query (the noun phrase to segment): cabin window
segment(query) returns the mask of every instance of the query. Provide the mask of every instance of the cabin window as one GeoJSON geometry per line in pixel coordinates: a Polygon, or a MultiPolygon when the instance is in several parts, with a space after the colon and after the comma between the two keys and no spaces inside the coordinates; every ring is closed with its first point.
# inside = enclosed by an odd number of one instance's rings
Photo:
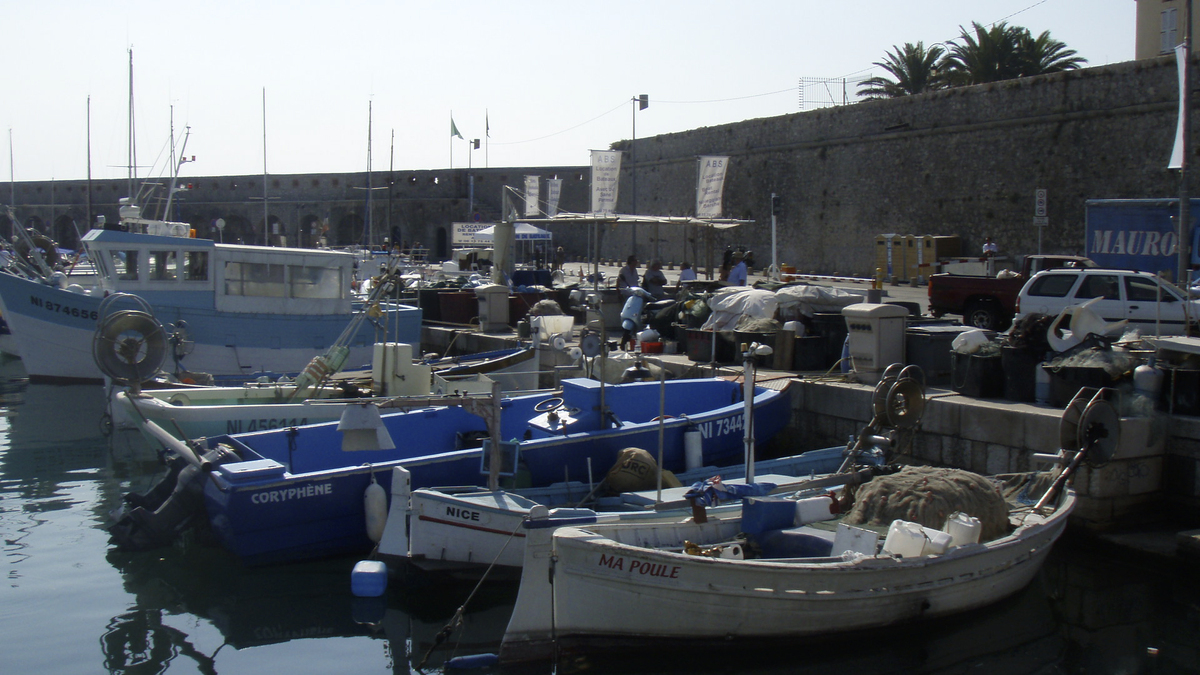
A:
{"type": "Polygon", "coordinates": [[[173,281],[177,279],[177,264],[176,251],[151,251],[149,255],[150,273],[150,279],[156,281],[173,281]]]}
{"type": "Polygon", "coordinates": [[[206,281],[208,278],[208,251],[187,251],[185,254],[186,265],[185,270],[185,279],[195,281],[206,281]]]}
{"type": "Polygon", "coordinates": [[[268,297],[286,297],[285,272],[284,266],[265,263],[235,262],[231,261],[226,263],[225,272],[225,294],[233,296],[268,297]]]}
{"type": "Polygon", "coordinates": [[[138,251],[134,250],[128,251],[111,251],[112,259],[113,269],[117,279],[125,281],[134,280],[138,280],[138,251]]]}
{"type": "Polygon", "coordinates": [[[289,267],[291,291],[291,297],[302,298],[340,298],[342,294],[339,269],[335,268],[293,265],[289,267]]]}

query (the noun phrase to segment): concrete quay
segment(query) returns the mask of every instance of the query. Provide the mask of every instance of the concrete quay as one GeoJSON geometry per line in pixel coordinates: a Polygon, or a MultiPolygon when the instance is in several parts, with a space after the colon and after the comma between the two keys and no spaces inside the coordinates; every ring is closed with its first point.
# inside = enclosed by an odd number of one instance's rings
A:
{"type": "MultiPolygon", "coordinates": [[[[1121,440],[1111,461],[1099,467],[1081,465],[1072,482],[1079,498],[1072,523],[1114,543],[1159,554],[1182,555],[1200,560],[1200,487],[1197,483],[1200,461],[1200,417],[1156,413],[1153,417],[1121,417],[1121,440]]],[[[927,386],[925,410],[905,462],[961,468],[985,474],[1026,471],[1042,466],[1033,459],[1034,453],[1057,454],[1063,410],[1049,406],[969,397],[947,389],[927,386]]],[[[790,429],[763,451],[776,456],[844,444],[871,420],[874,385],[853,382],[854,374],[803,372],[756,369],[756,383],[773,388],[788,387],[793,402],[790,429]]],[[[477,328],[424,327],[424,350],[469,354],[530,343],[518,338],[516,332],[481,333],[477,328]]],[[[683,354],[648,354],[643,357],[647,364],[665,369],[670,377],[742,377],[741,365],[697,364],[683,354]]],[[[568,355],[543,346],[539,359],[545,387],[554,387],[560,379],[578,374],[568,355]]],[[[632,359],[630,354],[618,351],[611,354],[616,361],[632,359]]]]}

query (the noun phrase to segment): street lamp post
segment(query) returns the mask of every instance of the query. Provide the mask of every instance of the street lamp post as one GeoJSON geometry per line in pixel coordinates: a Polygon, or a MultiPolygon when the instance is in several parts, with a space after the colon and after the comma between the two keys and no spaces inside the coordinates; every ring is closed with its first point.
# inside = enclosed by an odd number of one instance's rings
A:
{"type": "MultiPolygon", "coordinates": [[[[636,140],[636,117],[638,110],[645,110],[648,106],[648,94],[642,94],[632,98],[632,138],[630,146],[630,161],[632,197],[631,202],[631,209],[634,216],[638,215],[637,202],[636,163],[634,153],[634,147],[636,140]]],[[[637,245],[637,227],[636,219],[632,226],[632,234],[633,246],[637,245]]],[[[657,234],[656,232],[654,247],[654,254],[657,258],[657,234]]]]}

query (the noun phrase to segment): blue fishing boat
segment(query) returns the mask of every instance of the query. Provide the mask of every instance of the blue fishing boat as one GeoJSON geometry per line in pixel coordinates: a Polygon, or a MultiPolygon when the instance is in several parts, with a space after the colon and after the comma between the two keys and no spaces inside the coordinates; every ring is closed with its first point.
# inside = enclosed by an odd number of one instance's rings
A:
{"type": "MultiPolygon", "coordinates": [[[[495,469],[513,486],[544,486],[563,480],[581,480],[608,471],[624,448],[639,447],[656,454],[661,442],[663,467],[676,472],[685,469],[685,432],[699,431],[701,462],[716,466],[743,460],[746,412],[744,383],[709,378],[610,385],[587,379],[564,379],[560,396],[532,395],[501,399],[496,433],[492,435],[484,418],[458,406],[437,406],[381,415],[379,428],[371,432],[384,450],[343,442],[349,438],[344,421],[206,439],[209,452],[197,461],[204,478],[204,505],[209,523],[220,542],[251,565],[371,550],[367,519],[386,517],[393,467],[403,465],[411,474],[413,488],[486,484],[492,467],[483,439],[496,435],[504,439],[504,458],[495,469]],[[383,489],[382,504],[364,507],[364,496],[374,483],[383,489]]],[[[784,428],[790,418],[790,398],[786,392],[755,387],[753,398],[753,439],[763,444],[784,428]]]]}

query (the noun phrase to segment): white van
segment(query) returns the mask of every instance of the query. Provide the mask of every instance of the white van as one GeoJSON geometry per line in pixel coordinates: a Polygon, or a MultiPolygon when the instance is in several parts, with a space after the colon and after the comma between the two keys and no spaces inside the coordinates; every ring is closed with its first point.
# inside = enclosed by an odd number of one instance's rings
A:
{"type": "Polygon", "coordinates": [[[1088,269],[1058,269],[1043,271],[1033,276],[1022,288],[1017,299],[1016,319],[1032,314],[1044,314],[1056,316],[1066,307],[1080,304],[1093,298],[1103,298],[1090,306],[1108,323],[1128,319],[1130,327],[1138,328],[1142,334],[1183,334],[1185,325],[1190,322],[1196,332],[1200,315],[1200,301],[1187,299],[1179,289],[1149,273],[1126,270],[1092,268],[1088,269]]]}

